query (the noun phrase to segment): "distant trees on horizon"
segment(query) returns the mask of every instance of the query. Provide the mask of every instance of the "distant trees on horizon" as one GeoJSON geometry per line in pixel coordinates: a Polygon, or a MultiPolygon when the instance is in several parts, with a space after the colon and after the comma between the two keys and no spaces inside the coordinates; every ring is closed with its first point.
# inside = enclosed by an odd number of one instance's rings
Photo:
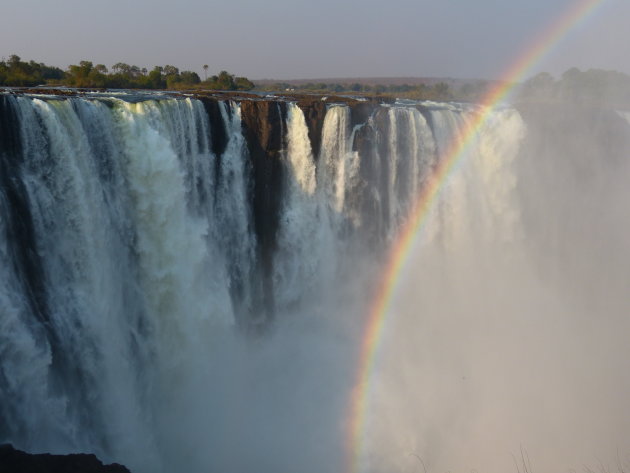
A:
{"type": "MultiPolygon", "coordinates": [[[[142,89],[168,89],[173,90],[196,89],[242,91],[256,89],[255,84],[246,77],[237,77],[224,70],[215,75],[208,76],[209,65],[203,64],[204,80],[194,71],[180,70],[173,65],[155,66],[151,70],[120,62],[108,67],[85,60],[70,66],[65,70],[33,61],[24,61],[14,54],[0,61],[0,86],[34,87],[38,85],[65,86],[81,88],[142,89]]],[[[544,71],[519,85],[517,97],[522,101],[570,101],[574,103],[630,106],[630,76],[621,72],[592,69],[584,71],[574,68],[567,70],[558,80],[544,71]]],[[[369,84],[357,82],[336,83],[312,82],[298,85],[285,82],[272,83],[256,88],[267,91],[284,91],[308,93],[372,95],[386,95],[419,100],[476,102],[482,99],[496,82],[479,80],[449,84],[445,82],[395,85],[369,84]]]]}
{"type": "Polygon", "coordinates": [[[393,95],[400,98],[420,100],[447,101],[455,100],[472,102],[481,98],[490,85],[488,81],[472,81],[457,89],[445,82],[431,83],[390,85],[376,84],[367,84],[356,82],[335,83],[313,82],[302,84],[292,84],[284,82],[275,83],[264,86],[261,90],[313,93],[323,93],[369,95],[393,95]]]}
{"type": "Polygon", "coordinates": [[[19,56],[15,55],[11,55],[8,60],[0,61],[0,85],[17,86],[27,87],[52,82],[61,81],[64,76],[64,72],[60,68],[48,66],[42,63],[38,63],[34,61],[23,62],[19,56]]]}
{"type": "Polygon", "coordinates": [[[238,90],[251,90],[255,86],[250,80],[244,77],[237,77],[225,71],[207,78],[208,65],[203,65],[206,77],[203,82],[197,73],[189,70],[180,71],[177,67],[171,65],[157,66],[150,70],[120,62],[111,66],[111,71],[103,64],[94,64],[90,61],[85,60],[76,65],[70,65],[65,72],[57,67],[53,67],[32,61],[24,62],[18,55],[11,55],[8,60],[0,60],[0,86],[32,87],[37,85],[64,86],[83,88],[176,89],[189,89],[238,90]]]}
{"type": "MultiPolygon", "coordinates": [[[[550,73],[544,72],[532,77],[521,84],[516,84],[516,99],[520,101],[569,102],[576,104],[599,106],[622,106],[630,109],[630,76],[622,72],[597,69],[581,70],[577,68],[571,68],[562,74],[557,80],[550,73]]],[[[480,102],[493,87],[497,86],[497,81],[477,80],[473,81],[454,81],[450,84],[446,82],[395,85],[369,84],[349,81],[344,83],[311,82],[300,84],[285,82],[266,84],[261,90],[312,93],[321,93],[369,95],[387,95],[418,100],[480,102]]]]}
{"type": "Polygon", "coordinates": [[[559,79],[555,79],[551,74],[544,72],[532,77],[522,84],[518,98],[523,101],[550,102],[569,102],[577,104],[622,107],[630,107],[630,76],[621,72],[593,69],[582,71],[577,68],[571,68],[562,74],[559,79]]]}

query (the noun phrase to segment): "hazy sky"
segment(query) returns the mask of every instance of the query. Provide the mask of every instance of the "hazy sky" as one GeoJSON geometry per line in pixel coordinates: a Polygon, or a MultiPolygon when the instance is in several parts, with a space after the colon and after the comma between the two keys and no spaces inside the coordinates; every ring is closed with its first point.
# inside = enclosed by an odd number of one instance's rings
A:
{"type": "MultiPolygon", "coordinates": [[[[300,78],[400,76],[495,78],[550,24],[576,0],[210,0],[19,0],[0,0],[0,57],[12,54],[61,67],[87,59],[110,66],[119,61],[146,67],[168,64],[202,73],[202,64],[208,64],[210,73],[225,70],[252,78],[300,78]]],[[[627,52],[630,41],[630,0],[605,0],[599,8],[560,42],[552,54],[531,72],[546,70],[557,75],[570,67],[614,69],[630,73],[630,57],[627,52]]]]}

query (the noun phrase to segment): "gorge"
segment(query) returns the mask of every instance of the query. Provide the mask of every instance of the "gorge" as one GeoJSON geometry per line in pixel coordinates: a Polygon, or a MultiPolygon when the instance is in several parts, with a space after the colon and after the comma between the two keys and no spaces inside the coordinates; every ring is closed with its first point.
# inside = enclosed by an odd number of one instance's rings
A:
{"type": "MultiPolygon", "coordinates": [[[[33,453],[94,453],[106,463],[122,463],[134,473],[184,472],[343,472],[348,453],[349,405],[366,317],[388,253],[413,202],[461,128],[479,112],[477,105],[332,97],[239,96],[140,92],[60,93],[11,90],[0,94],[0,441],[33,453]]],[[[624,111],[563,104],[522,103],[494,109],[434,201],[405,268],[385,331],[371,389],[362,468],[367,472],[418,472],[418,458],[432,471],[505,471],[524,447],[543,470],[579,468],[597,459],[628,466],[630,429],[628,356],[630,255],[629,176],[630,114],[624,111]]]]}

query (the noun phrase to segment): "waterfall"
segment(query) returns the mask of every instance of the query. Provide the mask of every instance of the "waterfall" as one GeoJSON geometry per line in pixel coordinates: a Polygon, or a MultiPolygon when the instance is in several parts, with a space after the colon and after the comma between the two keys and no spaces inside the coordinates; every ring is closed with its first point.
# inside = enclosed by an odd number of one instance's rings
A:
{"type": "Polygon", "coordinates": [[[330,215],[325,205],[326,199],[318,189],[316,164],[312,151],[305,119],[302,111],[296,104],[289,104],[287,123],[287,141],[284,156],[288,170],[278,238],[279,252],[273,275],[275,281],[276,297],[279,307],[288,312],[295,311],[302,301],[298,300],[305,294],[310,298],[322,297],[322,287],[334,277],[334,263],[318,256],[320,255],[335,252],[330,215]]]}
{"type": "MultiPolygon", "coordinates": [[[[135,473],[186,471],[339,472],[347,452],[347,410],[366,318],[388,254],[411,207],[459,132],[480,112],[475,106],[427,103],[385,104],[327,103],[323,115],[315,119],[308,103],[181,97],[156,94],[61,96],[0,94],[0,440],[33,452],[94,452],[104,461],[125,463],[135,473]]],[[[364,465],[367,471],[417,471],[417,455],[432,469],[483,468],[482,457],[529,442],[541,457],[549,456],[523,418],[552,417],[552,410],[540,406],[545,399],[569,420],[582,406],[609,417],[594,405],[582,374],[572,367],[563,375],[566,385],[548,376],[574,359],[617,375],[619,393],[603,370],[595,375],[610,406],[618,406],[630,383],[608,356],[579,351],[581,336],[591,333],[595,344],[609,342],[616,361],[628,354],[621,334],[626,333],[627,213],[615,203],[626,201],[628,167],[621,157],[596,165],[586,156],[567,157],[559,144],[550,159],[548,128],[532,111],[506,107],[491,111],[435,198],[397,287],[371,387],[364,465]],[[558,402],[572,388],[585,389],[574,409],[558,402]],[[538,389],[537,372],[558,394],[545,398],[538,389]],[[601,282],[592,280],[600,258],[608,262],[601,282]],[[507,405],[510,400],[537,403],[541,410],[507,405]],[[607,321],[609,329],[593,322],[593,313],[607,321]]],[[[619,112],[609,119],[606,139],[595,125],[581,148],[599,150],[630,133],[627,113],[619,112]]],[[[593,432],[608,440],[627,431],[595,422],[593,432]]],[[[558,434],[580,422],[552,424],[558,434]]],[[[486,471],[505,468],[497,460],[486,471]]]]}

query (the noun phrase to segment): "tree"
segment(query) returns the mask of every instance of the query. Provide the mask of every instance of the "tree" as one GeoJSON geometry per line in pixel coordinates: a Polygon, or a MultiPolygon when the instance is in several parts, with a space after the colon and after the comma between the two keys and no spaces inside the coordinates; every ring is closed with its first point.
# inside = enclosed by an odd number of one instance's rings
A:
{"type": "Polygon", "coordinates": [[[550,99],[554,91],[555,81],[551,74],[546,72],[542,72],[527,80],[523,85],[520,94],[522,98],[542,100],[541,99],[547,100],[550,99]]]}
{"type": "MultiPolygon", "coordinates": [[[[181,71],[173,65],[156,66],[149,72],[146,68],[119,62],[113,65],[110,72],[106,66],[102,64],[94,65],[91,61],[83,60],[77,64],[69,65],[66,71],[33,61],[25,62],[17,55],[13,54],[6,60],[0,60],[0,85],[17,86],[32,86],[40,84],[65,85],[83,88],[144,88],[153,89],[173,88],[177,89],[199,87],[201,80],[198,74],[193,71],[181,71]]],[[[208,64],[203,66],[206,79],[204,86],[226,90],[251,90],[255,85],[245,77],[236,77],[226,71],[222,71],[218,74],[208,78],[208,64]]]]}
{"type": "Polygon", "coordinates": [[[102,64],[96,64],[98,65],[94,66],[94,70],[102,74],[107,74],[108,72],[108,70],[106,66],[102,64]]]}
{"type": "Polygon", "coordinates": [[[185,83],[186,84],[197,84],[201,82],[201,81],[197,73],[192,71],[182,71],[180,74],[181,82],[185,83]]]}
{"type": "Polygon", "coordinates": [[[133,64],[130,68],[129,73],[131,77],[135,79],[141,76],[142,75],[142,71],[141,70],[138,66],[134,65],[133,64]]]}
{"type": "Polygon", "coordinates": [[[178,73],[176,76],[175,74],[171,74],[166,76],[166,86],[168,89],[172,89],[177,88],[177,85],[182,83],[181,78],[178,73]]]}
{"type": "Polygon", "coordinates": [[[165,76],[175,76],[179,74],[179,70],[177,67],[170,65],[165,65],[163,68],[163,72],[165,76]]]}
{"type": "Polygon", "coordinates": [[[217,88],[221,90],[236,90],[236,85],[234,81],[234,76],[230,74],[226,71],[221,71],[218,76],[217,83],[217,88]]]}
{"type": "Polygon", "coordinates": [[[81,88],[88,87],[94,87],[90,75],[93,69],[93,65],[91,61],[82,60],[78,65],[70,65],[67,72],[67,81],[69,85],[81,88]]]}
{"type": "Polygon", "coordinates": [[[15,68],[19,66],[21,62],[21,58],[17,55],[14,54],[10,55],[8,60],[8,64],[10,68],[15,68]]]}
{"type": "Polygon", "coordinates": [[[160,89],[165,87],[166,85],[162,75],[163,69],[159,66],[155,66],[148,74],[149,83],[151,88],[160,89]]]}
{"type": "Polygon", "coordinates": [[[237,90],[250,90],[254,88],[255,84],[245,77],[235,77],[235,82],[237,90]]]}
{"type": "Polygon", "coordinates": [[[434,91],[436,95],[436,99],[441,100],[450,100],[451,98],[451,94],[450,89],[448,84],[444,82],[440,82],[434,86],[434,91]]]}
{"type": "Polygon", "coordinates": [[[112,70],[116,73],[125,75],[129,75],[131,70],[131,66],[125,63],[121,62],[117,63],[112,66],[112,70]]]}
{"type": "Polygon", "coordinates": [[[234,80],[235,85],[237,90],[252,90],[255,86],[253,82],[251,81],[246,77],[236,77],[234,80]]]}

